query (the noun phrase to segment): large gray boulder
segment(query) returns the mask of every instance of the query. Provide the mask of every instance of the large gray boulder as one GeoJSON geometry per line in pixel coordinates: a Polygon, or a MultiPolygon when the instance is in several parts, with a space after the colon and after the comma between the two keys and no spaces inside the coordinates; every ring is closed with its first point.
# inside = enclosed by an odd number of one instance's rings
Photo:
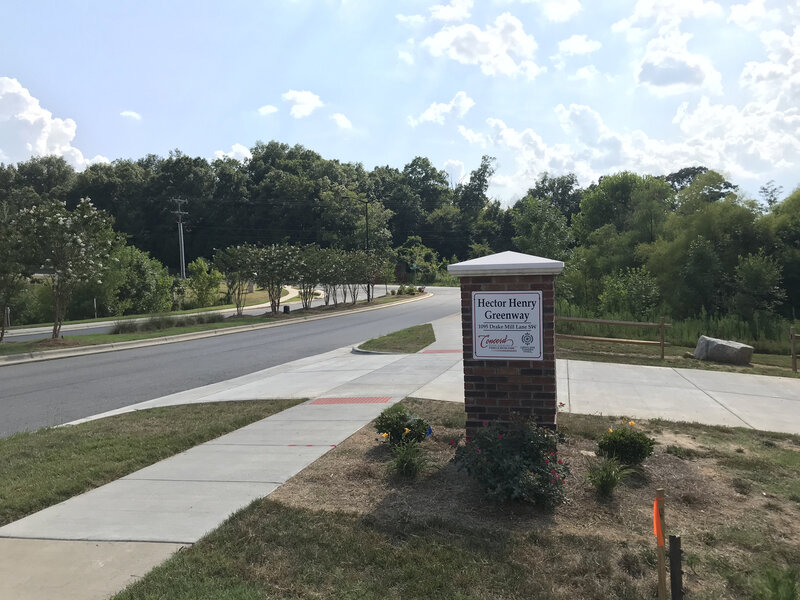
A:
{"type": "Polygon", "coordinates": [[[740,365],[748,365],[751,361],[754,349],[752,346],[733,341],[722,340],[701,335],[699,339],[694,353],[694,357],[699,360],[710,361],[740,365]]]}

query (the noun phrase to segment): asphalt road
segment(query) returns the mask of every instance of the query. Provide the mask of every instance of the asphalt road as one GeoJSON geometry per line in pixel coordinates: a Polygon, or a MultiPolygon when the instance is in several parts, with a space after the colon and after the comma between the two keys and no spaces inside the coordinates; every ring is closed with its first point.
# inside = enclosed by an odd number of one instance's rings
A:
{"type": "Polygon", "coordinates": [[[461,310],[458,288],[428,288],[435,296],[424,300],[356,314],[349,314],[311,322],[302,322],[275,328],[130,350],[0,367],[0,438],[22,431],[60,424],[116,408],[240,376],[294,360],[353,344],[394,331],[444,317],[461,310]]]}

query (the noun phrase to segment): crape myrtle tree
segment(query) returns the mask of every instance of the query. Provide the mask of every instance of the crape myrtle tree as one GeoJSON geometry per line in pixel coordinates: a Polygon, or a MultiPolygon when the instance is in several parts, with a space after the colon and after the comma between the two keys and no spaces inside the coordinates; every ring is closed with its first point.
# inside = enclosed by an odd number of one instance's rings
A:
{"type": "Polygon", "coordinates": [[[300,248],[297,254],[295,266],[296,272],[295,277],[298,287],[303,309],[310,309],[317,285],[321,282],[323,270],[322,252],[316,244],[311,244],[300,248]]]}
{"type": "Polygon", "coordinates": [[[276,316],[280,307],[281,293],[284,286],[295,278],[296,272],[296,264],[299,252],[297,248],[286,244],[274,244],[258,249],[255,262],[256,268],[256,283],[268,292],[272,313],[276,316]]]}
{"type": "Polygon", "coordinates": [[[120,241],[112,226],[112,219],[105,213],[96,209],[88,197],[80,200],[73,211],[67,210],[66,203],[59,201],[44,202],[32,207],[22,209],[20,213],[26,224],[26,239],[36,239],[38,256],[42,271],[48,276],[48,282],[52,289],[53,339],[59,337],[67,306],[78,283],[91,281],[101,281],[109,265],[110,257],[120,241]]]}
{"type": "Polygon", "coordinates": [[[349,290],[352,304],[356,304],[358,298],[360,286],[364,281],[364,274],[366,270],[367,252],[360,250],[345,253],[345,262],[346,286],[349,290]]]}
{"type": "Polygon", "coordinates": [[[321,249],[318,256],[320,284],[322,285],[324,296],[324,302],[327,307],[333,300],[334,306],[338,306],[338,298],[337,289],[339,285],[343,283],[344,263],[344,253],[338,249],[332,248],[321,249]]]}
{"type": "Polygon", "coordinates": [[[25,243],[22,233],[23,228],[16,218],[12,217],[8,202],[3,201],[0,205],[0,342],[3,341],[7,324],[6,320],[7,312],[15,298],[23,291],[27,279],[33,272],[25,255],[28,247],[25,243]]]}
{"type": "Polygon", "coordinates": [[[213,261],[214,267],[223,275],[227,289],[227,302],[233,302],[236,307],[236,316],[242,316],[250,282],[256,279],[256,260],[259,249],[250,244],[242,244],[215,251],[213,261]]]}

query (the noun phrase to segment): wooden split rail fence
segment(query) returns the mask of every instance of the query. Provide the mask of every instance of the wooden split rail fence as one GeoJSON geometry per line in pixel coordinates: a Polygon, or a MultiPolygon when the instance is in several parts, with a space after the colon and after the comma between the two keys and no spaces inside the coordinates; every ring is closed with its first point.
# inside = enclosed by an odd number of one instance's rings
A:
{"type": "Polygon", "coordinates": [[[642,345],[656,345],[660,346],[660,353],[661,359],[664,359],[664,347],[670,343],[665,342],[665,329],[673,326],[665,321],[662,316],[659,323],[619,321],[596,319],[556,316],[554,321],[585,323],[618,326],[624,326],[646,328],[653,328],[659,330],[659,340],[646,340],[634,339],[612,338],[566,334],[560,334],[556,333],[556,338],[619,343],[642,345]]]}

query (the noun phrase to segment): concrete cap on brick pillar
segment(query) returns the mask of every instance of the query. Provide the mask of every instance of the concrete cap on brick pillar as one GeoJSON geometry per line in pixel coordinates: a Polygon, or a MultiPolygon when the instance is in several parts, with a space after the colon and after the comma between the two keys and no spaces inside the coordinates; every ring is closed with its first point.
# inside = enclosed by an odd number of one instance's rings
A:
{"type": "Polygon", "coordinates": [[[448,272],[457,277],[469,277],[489,275],[555,275],[560,274],[564,267],[564,262],[512,251],[498,253],[449,265],[448,272]]]}

